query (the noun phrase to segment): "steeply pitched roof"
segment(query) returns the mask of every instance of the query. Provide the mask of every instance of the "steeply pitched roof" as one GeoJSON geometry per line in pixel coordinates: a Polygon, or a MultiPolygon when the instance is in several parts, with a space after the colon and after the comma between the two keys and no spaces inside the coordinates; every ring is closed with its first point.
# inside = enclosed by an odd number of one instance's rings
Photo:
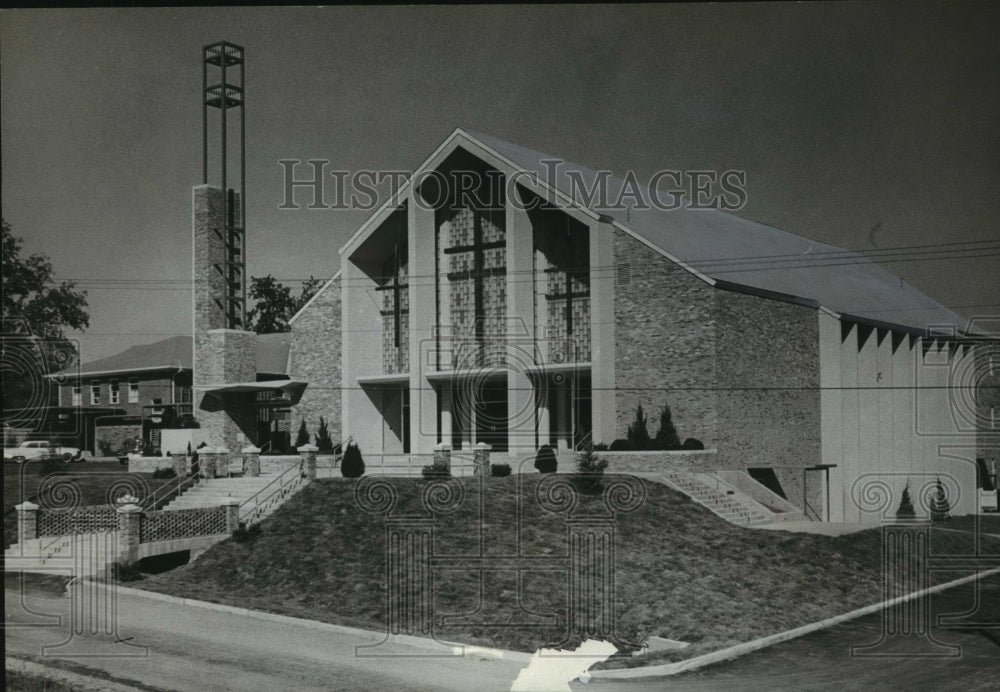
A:
{"type": "MultiPolygon", "coordinates": [[[[131,347],[120,353],[80,365],[57,373],[68,375],[102,373],[124,373],[133,371],[161,369],[192,369],[193,351],[192,337],[187,335],[179,335],[149,344],[131,347]]],[[[290,334],[285,333],[272,334],[257,335],[257,361],[256,366],[258,374],[277,375],[286,375],[290,345],[290,334]]]]}
{"type": "MultiPolygon", "coordinates": [[[[592,212],[603,215],[704,276],[747,288],[780,293],[815,302],[838,313],[922,330],[931,325],[954,325],[961,331],[967,326],[965,320],[862,254],[815,241],[716,209],[659,209],[647,203],[646,208],[621,209],[596,206],[588,207],[592,212]]],[[[537,173],[539,181],[549,183],[550,170],[541,161],[556,158],[484,134],[465,132],[469,137],[522,170],[537,173]]],[[[575,172],[590,189],[598,177],[595,170],[560,160],[554,186],[565,195],[571,195],[570,172],[575,172]]],[[[616,200],[625,183],[622,179],[609,175],[607,201],[616,200]]],[[[648,200],[648,192],[643,190],[644,199],[648,200]]]]}

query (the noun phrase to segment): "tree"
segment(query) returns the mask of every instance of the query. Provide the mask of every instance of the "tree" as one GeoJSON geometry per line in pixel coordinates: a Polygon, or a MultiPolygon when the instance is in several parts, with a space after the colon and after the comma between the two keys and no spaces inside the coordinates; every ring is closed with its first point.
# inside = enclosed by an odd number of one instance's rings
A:
{"type": "Polygon", "coordinates": [[[603,475],[608,464],[607,460],[599,458],[595,453],[592,445],[588,443],[578,459],[577,473],[574,480],[577,488],[582,494],[599,494],[603,488],[603,475]]]}
{"type": "Polygon", "coordinates": [[[650,446],[650,438],[647,426],[647,420],[641,404],[637,406],[635,421],[627,427],[627,439],[634,450],[647,450],[650,446]]]}
{"type": "Polygon", "coordinates": [[[4,422],[23,421],[19,413],[41,402],[48,403],[48,392],[39,392],[41,376],[71,367],[79,356],[76,346],[64,336],[67,329],[84,330],[89,326],[86,291],[76,290],[74,283],[69,281],[56,282],[50,258],[40,252],[22,257],[22,239],[14,236],[10,225],[0,218],[2,229],[2,324],[4,362],[18,367],[4,367],[0,384],[3,392],[4,422]]]}
{"type": "Polygon", "coordinates": [[[537,451],[534,467],[541,473],[556,473],[558,466],[558,461],[554,450],[551,445],[544,445],[537,451]]]}
{"type": "Polygon", "coordinates": [[[321,415],[319,428],[315,439],[315,443],[318,449],[319,453],[328,454],[332,453],[334,450],[334,446],[332,438],[331,439],[325,419],[321,415]]]}
{"type": "Polygon", "coordinates": [[[899,519],[912,519],[916,517],[916,515],[909,492],[909,482],[907,481],[903,491],[899,506],[896,513],[896,517],[899,519]]]}
{"type": "Polygon", "coordinates": [[[301,447],[309,444],[310,439],[305,420],[303,417],[295,441],[295,448],[301,447]]]}
{"type": "Polygon", "coordinates": [[[360,478],[364,473],[365,467],[360,450],[356,444],[350,443],[346,449],[341,464],[341,473],[344,478],[360,478]]]}
{"type": "Polygon", "coordinates": [[[261,334],[283,332],[289,331],[289,321],[321,287],[321,281],[312,276],[305,281],[298,297],[293,297],[291,288],[282,284],[270,275],[262,277],[252,277],[248,291],[249,297],[255,301],[254,307],[247,313],[249,330],[261,334]]]}
{"type": "Polygon", "coordinates": [[[681,443],[677,432],[672,420],[672,414],[669,405],[665,404],[661,410],[659,424],[660,426],[655,438],[656,448],[663,450],[672,450],[681,448],[681,443]]]}
{"type": "Polygon", "coordinates": [[[948,499],[946,491],[940,479],[941,478],[937,478],[932,496],[930,502],[931,517],[933,521],[941,521],[947,519],[950,511],[950,503],[948,499]]]}

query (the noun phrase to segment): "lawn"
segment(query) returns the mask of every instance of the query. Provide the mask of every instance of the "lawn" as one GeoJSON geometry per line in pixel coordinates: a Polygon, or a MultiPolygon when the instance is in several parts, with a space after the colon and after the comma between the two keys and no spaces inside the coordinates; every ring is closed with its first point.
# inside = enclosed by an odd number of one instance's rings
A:
{"type": "MultiPolygon", "coordinates": [[[[615,561],[617,633],[635,643],[652,634],[692,643],[682,654],[663,654],[662,659],[685,657],[803,625],[882,600],[882,547],[879,529],[836,537],[748,529],[731,525],[677,492],[656,483],[646,483],[646,501],[635,511],[617,516],[615,561]]],[[[385,630],[385,527],[382,517],[361,511],[354,496],[355,480],[329,479],[310,484],[264,523],[261,536],[248,542],[227,541],[217,545],[192,564],[129,585],[248,608],[367,628],[385,630]]],[[[527,571],[519,590],[516,571],[497,569],[480,572],[460,562],[453,569],[436,572],[431,606],[438,638],[529,651],[542,646],[571,646],[586,637],[582,630],[567,631],[567,569],[527,571]]],[[[437,517],[433,548],[435,555],[476,555],[480,549],[478,528],[482,525],[482,553],[489,558],[517,552],[518,539],[522,555],[540,557],[567,554],[566,517],[542,510],[535,498],[541,475],[487,479],[484,499],[479,499],[477,479],[461,479],[466,499],[454,512],[437,517]]],[[[394,518],[421,511],[420,495],[428,482],[421,479],[390,479],[399,499],[394,518]]],[[[934,531],[932,554],[958,554],[972,547],[971,535],[934,531]]],[[[576,510],[577,516],[598,514],[599,500],[585,497],[576,510]]],[[[1000,539],[983,540],[984,551],[1000,554],[1000,539]]]]}
{"type": "Polygon", "coordinates": [[[60,508],[108,504],[115,498],[127,492],[141,499],[161,486],[176,483],[176,479],[153,479],[150,473],[128,473],[127,468],[116,462],[88,462],[67,464],[60,462],[51,463],[31,462],[19,465],[9,463],[5,465],[3,479],[4,549],[16,542],[17,528],[16,505],[27,500],[45,508],[60,508]]]}

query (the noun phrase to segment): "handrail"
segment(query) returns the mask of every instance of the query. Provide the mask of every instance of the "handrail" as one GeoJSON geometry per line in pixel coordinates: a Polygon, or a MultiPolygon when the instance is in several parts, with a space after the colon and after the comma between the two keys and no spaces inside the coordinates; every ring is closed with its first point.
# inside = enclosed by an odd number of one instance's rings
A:
{"type": "Polygon", "coordinates": [[[195,473],[184,479],[178,478],[178,484],[173,486],[169,484],[159,487],[144,500],[141,506],[142,511],[147,512],[153,512],[161,509],[165,500],[169,502],[182,492],[197,484],[200,479],[200,473],[195,473]],[[169,489],[157,499],[157,493],[165,488],[169,489]]]}
{"type": "Polygon", "coordinates": [[[239,521],[259,510],[261,505],[267,503],[276,494],[288,488],[286,487],[293,484],[286,478],[292,471],[291,478],[293,482],[301,479],[301,471],[299,462],[291,464],[275,478],[255,494],[241,503],[239,507],[239,521]],[[261,498],[263,494],[274,486],[277,482],[278,486],[269,492],[266,497],[261,498]],[[249,507],[252,502],[253,505],[252,509],[244,509],[249,507]]]}

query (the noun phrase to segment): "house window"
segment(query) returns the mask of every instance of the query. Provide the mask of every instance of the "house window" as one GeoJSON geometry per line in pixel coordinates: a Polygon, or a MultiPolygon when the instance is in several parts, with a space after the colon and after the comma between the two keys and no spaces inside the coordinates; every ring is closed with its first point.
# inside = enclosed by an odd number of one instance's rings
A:
{"type": "Polygon", "coordinates": [[[137,377],[129,377],[129,395],[128,399],[129,403],[139,403],[139,382],[137,377]]]}
{"type": "Polygon", "coordinates": [[[92,384],[90,388],[91,392],[90,397],[90,401],[91,405],[96,405],[100,404],[101,394],[101,386],[98,382],[98,384],[92,384]]]}
{"type": "Polygon", "coordinates": [[[82,405],[82,390],[81,385],[77,384],[72,386],[72,405],[77,407],[82,405]]]}
{"type": "Polygon", "coordinates": [[[109,398],[111,404],[120,404],[120,395],[119,382],[116,380],[112,380],[110,383],[110,391],[109,398]]]}

